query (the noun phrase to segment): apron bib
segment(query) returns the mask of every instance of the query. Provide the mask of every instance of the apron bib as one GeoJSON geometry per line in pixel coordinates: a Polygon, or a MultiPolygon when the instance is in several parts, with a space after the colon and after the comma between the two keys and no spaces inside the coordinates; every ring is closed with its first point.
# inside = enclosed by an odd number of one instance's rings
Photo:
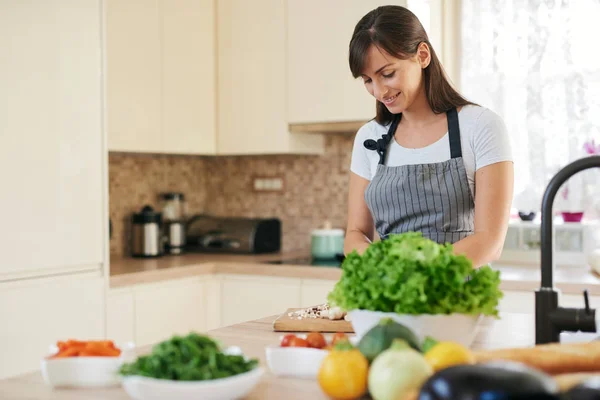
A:
{"type": "Polygon", "coordinates": [[[451,158],[445,162],[390,167],[385,165],[388,148],[401,118],[401,114],[396,116],[386,135],[377,141],[365,141],[365,147],[378,152],[380,159],[375,175],[365,191],[365,199],[373,217],[376,229],[381,239],[385,240],[389,234],[413,231],[422,232],[423,236],[441,244],[454,243],[474,233],[474,201],[469,186],[466,170],[463,163],[457,110],[453,108],[447,112],[448,130],[451,158]]]}

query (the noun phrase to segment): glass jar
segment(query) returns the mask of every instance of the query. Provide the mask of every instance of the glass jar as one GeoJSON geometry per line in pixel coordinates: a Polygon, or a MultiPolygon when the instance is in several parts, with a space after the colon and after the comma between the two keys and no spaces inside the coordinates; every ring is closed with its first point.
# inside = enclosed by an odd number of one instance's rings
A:
{"type": "Polygon", "coordinates": [[[161,201],[163,220],[166,221],[182,221],[186,218],[186,213],[185,199],[184,194],[180,193],[172,192],[161,194],[161,201]]]}

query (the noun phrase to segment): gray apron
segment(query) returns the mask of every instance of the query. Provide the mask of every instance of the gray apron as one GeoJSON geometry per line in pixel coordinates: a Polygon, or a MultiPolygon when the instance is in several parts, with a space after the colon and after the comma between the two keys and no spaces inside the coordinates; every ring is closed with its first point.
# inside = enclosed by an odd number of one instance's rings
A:
{"type": "Polygon", "coordinates": [[[379,141],[369,140],[364,142],[365,148],[379,152],[380,160],[375,175],[365,191],[365,199],[373,217],[376,229],[381,239],[385,240],[389,234],[413,231],[422,232],[423,236],[441,244],[454,243],[474,233],[474,200],[470,190],[466,171],[463,163],[457,110],[453,108],[447,112],[448,130],[451,158],[445,162],[390,167],[385,165],[388,148],[401,118],[401,114],[396,115],[387,133],[379,141]]]}

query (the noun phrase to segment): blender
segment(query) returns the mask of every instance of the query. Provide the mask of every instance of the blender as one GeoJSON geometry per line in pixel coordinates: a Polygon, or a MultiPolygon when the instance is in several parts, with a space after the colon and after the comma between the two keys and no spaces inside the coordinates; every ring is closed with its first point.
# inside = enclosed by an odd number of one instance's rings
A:
{"type": "Polygon", "coordinates": [[[165,246],[165,251],[169,254],[178,255],[183,253],[185,242],[185,223],[187,210],[185,204],[185,198],[183,193],[171,192],[160,194],[162,210],[165,246]]]}

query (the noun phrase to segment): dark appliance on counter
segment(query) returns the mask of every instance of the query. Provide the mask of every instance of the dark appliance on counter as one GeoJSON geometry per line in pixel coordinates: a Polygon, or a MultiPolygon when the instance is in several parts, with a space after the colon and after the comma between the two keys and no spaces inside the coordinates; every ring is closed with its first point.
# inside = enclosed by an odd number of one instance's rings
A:
{"type": "Polygon", "coordinates": [[[541,288],[535,292],[535,322],[536,344],[543,344],[560,341],[560,332],[597,332],[596,319],[596,310],[590,308],[587,290],[584,292],[584,308],[566,308],[558,306],[559,294],[555,289],[553,283],[554,264],[553,255],[553,241],[552,212],[554,199],[561,185],[573,175],[581,171],[595,167],[600,168],[600,156],[590,156],[572,162],[559,171],[550,181],[544,194],[542,202],[541,239],[541,288]]]}
{"type": "Polygon", "coordinates": [[[197,215],[190,218],[186,228],[186,250],[190,252],[246,253],[253,254],[278,252],[281,248],[281,221],[276,218],[233,218],[217,217],[206,215],[197,215]]]}
{"type": "Polygon", "coordinates": [[[163,253],[163,241],[161,229],[162,219],[162,214],[156,211],[150,206],[146,204],[139,213],[133,213],[132,218],[131,245],[133,257],[160,257],[163,253]]]}

